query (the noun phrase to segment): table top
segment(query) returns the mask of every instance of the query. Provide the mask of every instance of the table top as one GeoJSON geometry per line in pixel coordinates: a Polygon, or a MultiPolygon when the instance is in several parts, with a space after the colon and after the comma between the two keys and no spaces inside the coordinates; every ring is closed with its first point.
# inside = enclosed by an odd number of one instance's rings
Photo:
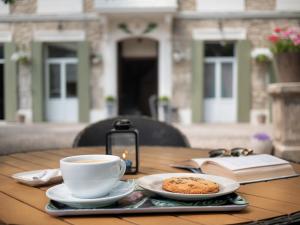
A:
{"type": "MultiPolygon", "coordinates": [[[[14,181],[10,176],[15,173],[30,170],[35,170],[49,168],[59,168],[59,159],[67,156],[83,154],[100,154],[104,153],[104,148],[100,147],[96,148],[85,148],[71,149],[49,150],[37,152],[21,153],[0,157],[0,221],[10,224],[47,225],[67,225],[103,224],[108,225],[112,224],[117,225],[140,225],[157,224],[188,225],[225,224],[248,223],[263,220],[273,220],[284,217],[290,218],[299,214],[295,214],[300,212],[300,177],[285,179],[242,185],[238,192],[248,200],[249,206],[244,210],[240,212],[196,213],[182,213],[131,215],[103,216],[67,217],[56,218],[49,215],[45,212],[44,208],[48,201],[45,195],[45,191],[50,187],[45,187],[35,188],[20,184],[14,181]]],[[[207,151],[198,149],[162,147],[142,147],[140,156],[141,164],[140,173],[137,175],[128,175],[124,178],[134,178],[150,174],[176,172],[183,172],[183,170],[169,167],[169,164],[174,162],[192,158],[207,157],[207,151]]],[[[300,165],[294,164],[296,171],[300,173],[300,165]]]]}

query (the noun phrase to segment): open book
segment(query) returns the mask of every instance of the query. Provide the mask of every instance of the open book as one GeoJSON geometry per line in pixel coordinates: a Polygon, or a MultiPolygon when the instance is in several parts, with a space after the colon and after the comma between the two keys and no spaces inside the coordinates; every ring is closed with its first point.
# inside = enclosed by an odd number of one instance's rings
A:
{"type": "Polygon", "coordinates": [[[296,176],[298,175],[294,170],[291,164],[287,161],[270,155],[264,154],[256,155],[234,157],[207,158],[197,158],[186,161],[179,162],[171,165],[171,166],[179,168],[200,168],[202,172],[206,174],[222,176],[230,178],[237,181],[241,183],[248,183],[282,178],[296,176]]]}

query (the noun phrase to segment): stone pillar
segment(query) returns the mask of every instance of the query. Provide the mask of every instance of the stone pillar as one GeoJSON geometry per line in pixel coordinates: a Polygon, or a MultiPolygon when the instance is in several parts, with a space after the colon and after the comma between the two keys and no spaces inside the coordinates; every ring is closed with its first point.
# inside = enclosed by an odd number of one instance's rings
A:
{"type": "Polygon", "coordinates": [[[289,83],[277,83],[269,85],[268,90],[269,94],[271,95],[273,100],[272,107],[272,111],[274,130],[274,137],[275,155],[286,159],[291,161],[300,162],[300,82],[293,82],[289,83]]]}

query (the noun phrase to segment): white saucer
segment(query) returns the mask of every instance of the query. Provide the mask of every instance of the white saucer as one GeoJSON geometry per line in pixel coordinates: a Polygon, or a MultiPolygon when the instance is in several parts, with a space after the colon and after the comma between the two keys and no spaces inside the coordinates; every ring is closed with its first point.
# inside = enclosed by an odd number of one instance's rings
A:
{"type": "Polygon", "coordinates": [[[177,200],[190,201],[194,201],[212,198],[228,194],[233,192],[238,189],[240,185],[236,181],[226,178],[218,176],[208,175],[202,174],[180,173],[168,173],[164,174],[158,174],[146,176],[140,178],[136,181],[138,185],[147,190],[155,193],[164,197],[165,197],[177,200]],[[194,177],[206,179],[218,183],[220,186],[220,190],[218,193],[206,194],[186,194],[169,192],[162,189],[162,184],[163,180],[172,177],[194,177]]]}
{"type": "Polygon", "coordinates": [[[133,181],[123,182],[124,181],[119,181],[116,186],[113,187],[110,193],[106,196],[99,198],[87,199],[83,199],[75,197],[72,195],[64,183],[62,184],[57,185],[47,190],[46,195],[49,199],[56,201],[75,208],[92,208],[101,207],[113,204],[114,203],[122,198],[126,197],[134,191],[135,186],[133,181]]]}

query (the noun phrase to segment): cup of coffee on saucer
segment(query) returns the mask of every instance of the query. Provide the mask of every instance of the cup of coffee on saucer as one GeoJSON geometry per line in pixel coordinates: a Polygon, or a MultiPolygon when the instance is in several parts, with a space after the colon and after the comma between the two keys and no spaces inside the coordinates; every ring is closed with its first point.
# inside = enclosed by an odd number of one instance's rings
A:
{"type": "Polygon", "coordinates": [[[114,186],[118,183],[120,179],[124,174],[126,169],[126,165],[124,161],[117,156],[111,155],[102,155],[82,155],[67,157],[60,160],[60,167],[64,183],[74,197],[85,199],[95,198],[99,198],[104,196],[108,194],[114,186]]]}

